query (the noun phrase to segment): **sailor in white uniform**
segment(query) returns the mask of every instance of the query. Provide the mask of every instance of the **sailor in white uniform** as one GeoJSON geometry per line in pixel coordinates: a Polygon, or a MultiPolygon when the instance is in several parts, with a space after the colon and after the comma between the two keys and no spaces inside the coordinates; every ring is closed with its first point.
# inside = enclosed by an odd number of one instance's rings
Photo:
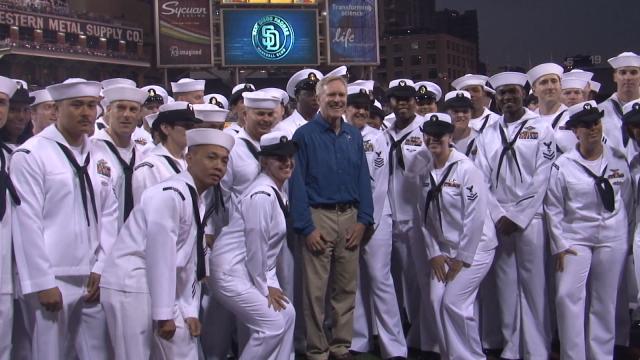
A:
{"type": "Polygon", "coordinates": [[[445,100],[444,107],[451,119],[454,129],[451,135],[452,145],[461,153],[468,157],[473,161],[477,154],[476,138],[481,135],[476,129],[470,126],[470,122],[473,105],[470,93],[462,90],[448,92],[445,96],[445,100]]]}
{"type": "Polygon", "coordinates": [[[323,77],[322,73],[313,69],[304,69],[295,73],[288,81],[286,88],[288,95],[292,98],[296,100],[296,110],[288,117],[276,125],[274,130],[285,131],[291,137],[299,127],[303,125],[317,113],[319,109],[319,104],[316,98],[316,85],[323,77]]]}
{"type": "Polygon", "coordinates": [[[614,70],[613,75],[613,79],[616,85],[616,92],[603,102],[598,105],[599,109],[604,110],[604,118],[602,119],[604,128],[604,135],[608,140],[607,144],[621,150],[624,150],[628,142],[627,134],[622,132],[622,123],[621,119],[623,114],[622,109],[625,104],[634,100],[640,98],[640,56],[631,52],[624,52],[619,55],[607,60],[614,70]]]}
{"type": "MultiPolygon", "coordinates": [[[[402,324],[391,271],[391,213],[387,211],[371,236],[361,249],[359,280],[354,313],[353,335],[351,345],[351,351],[366,352],[372,350],[374,329],[378,331],[381,353],[384,358],[401,357],[407,357],[407,347],[403,332],[402,324]]],[[[369,110],[373,106],[371,93],[373,89],[373,81],[360,81],[347,86],[347,104],[346,117],[348,122],[362,132],[364,150],[371,173],[373,173],[374,149],[372,141],[381,131],[368,126],[369,110]]]]}
{"type": "Polygon", "coordinates": [[[440,113],[429,114],[421,130],[425,133],[424,140],[433,160],[433,166],[425,170],[421,178],[422,190],[418,205],[430,263],[433,275],[430,281],[430,297],[438,330],[441,359],[485,359],[482,349],[477,318],[474,313],[474,303],[480,284],[491,266],[497,244],[494,225],[488,213],[489,190],[480,171],[469,158],[451,146],[451,137],[455,127],[448,115],[440,113]]]}
{"type": "Polygon", "coordinates": [[[171,86],[173,94],[174,101],[183,101],[192,104],[203,104],[204,100],[205,80],[197,80],[189,78],[183,78],[175,82],[171,82],[171,86]]]}
{"type": "Polygon", "coordinates": [[[621,281],[629,246],[629,238],[634,226],[633,209],[635,197],[629,167],[624,154],[619,150],[602,143],[602,111],[598,109],[595,100],[574,105],[567,110],[570,117],[566,124],[577,136],[579,142],[573,150],[563,154],[553,164],[547,193],[543,204],[551,238],[551,251],[555,258],[555,274],[557,290],[555,299],[562,359],[613,359],[614,353],[616,310],[616,294],[621,281]]]}
{"type": "Polygon", "coordinates": [[[153,150],[149,151],[143,162],[137,165],[134,170],[133,182],[134,204],[138,201],[144,190],[186,169],[186,162],[184,158],[184,152],[186,148],[186,139],[185,132],[203,121],[195,117],[192,105],[182,101],[177,101],[169,104],[162,105],[157,117],[153,122],[152,128],[157,134],[160,141],[153,150]]]}
{"type": "MultiPolygon", "coordinates": [[[[491,350],[497,350],[502,348],[502,338],[499,321],[500,311],[497,300],[495,271],[492,266],[481,285],[478,296],[478,311],[481,333],[481,339],[483,343],[483,348],[491,350]]],[[[472,130],[472,134],[481,135],[485,129],[499,119],[499,115],[488,109],[485,105],[489,98],[488,94],[495,93],[492,89],[487,86],[488,77],[483,75],[473,74],[466,74],[461,77],[454,80],[451,85],[458,90],[463,90],[469,93],[473,105],[471,111],[471,118],[469,121],[469,126],[472,130]]],[[[476,157],[477,151],[476,139],[472,148],[458,146],[460,141],[455,141],[457,150],[466,154],[466,150],[472,151],[467,156],[473,160],[476,157]]]]}
{"type": "MultiPolygon", "coordinates": [[[[14,296],[12,256],[12,218],[14,206],[20,206],[20,199],[9,176],[9,168],[12,151],[6,144],[0,141],[0,192],[0,331],[3,335],[0,339],[0,360],[7,360],[11,359],[12,343],[12,331],[14,315],[14,296]]],[[[0,129],[6,124],[10,99],[17,89],[17,84],[12,80],[0,75],[0,129]]]]}
{"type": "MultiPolygon", "coordinates": [[[[396,79],[390,82],[387,94],[393,112],[390,116],[390,127],[374,139],[374,191],[373,196],[374,204],[385,204],[388,195],[389,208],[392,218],[392,254],[391,269],[400,307],[405,307],[412,326],[407,335],[407,343],[411,347],[425,351],[437,352],[437,336],[435,326],[429,315],[428,290],[429,286],[426,248],[419,224],[415,196],[421,188],[417,174],[412,171],[413,166],[419,170],[423,169],[416,155],[423,146],[422,133],[419,129],[425,119],[416,113],[415,102],[416,91],[413,82],[408,79],[396,79]],[[379,171],[384,167],[387,173],[379,171]]],[[[388,210],[379,205],[374,207],[374,223],[379,224],[381,216],[388,210]]]]}
{"type": "Polygon", "coordinates": [[[92,157],[98,161],[106,161],[109,165],[111,172],[111,178],[114,185],[118,202],[118,230],[124,224],[134,206],[133,185],[133,174],[135,166],[140,163],[143,156],[143,148],[132,140],[133,131],[136,128],[142,102],[147,98],[147,92],[137,88],[123,85],[118,85],[103,90],[103,94],[107,104],[106,113],[109,114],[110,126],[94,133],[92,139],[92,157]]]}
{"type": "Polygon", "coordinates": [[[33,125],[33,131],[34,135],[39,133],[45,128],[55,122],[55,103],[45,88],[41,90],[33,91],[29,95],[35,98],[34,102],[31,105],[31,121],[33,125]]]}
{"type": "MultiPolygon", "coordinates": [[[[624,152],[629,160],[640,150],[634,142],[630,142],[628,135],[622,125],[623,107],[628,103],[640,98],[640,56],[632,52],[624,52],[608,60],[614,70],[613,79],[616,86],[616,92],[603,102],[598,105],[599,109],[604,110],[603,124],[604,134],[607,144],[624,152]]],[[[626,285],[626,277],[631,276],[630,271],[625,271],[625,277],[620,288],[618,307],[616,314],[616,345],[628,347],[630,334],[629,302],[633,297],[628,294],[629,290],[626,285]]]]}
{"type": "Polygon", "coordinates": [[[532,88],[532,92],[538,99],[538,107],[536,111],[542,119],[552,124],[556,124],[562,116],[567,108],[562,102],[562,90],[561,81],[564,71],[562,67],[553,63],[544,63],[534,67],[527,72],[528,80],[532,88]]]}
{"type": "Polygon", "coordinates": [[[423,116],[429,113],[433,113],[438,111],[438,102],[442,97],[442,91],[440,87],[436,84],[431,82],[425,81],[414,83],[414,87],[416,88],[416,113],[423,116]]]}
{"type": "Polygon", "coordinates": [[[546,189],[551,164],[555,158],[556,150],[550,123],[523,107],[524,89],[528,77],[524,74],[515,72],[502,72],[488,79],[496,90],[496,100],[503,113],[500,119],[485,130],[477,142],[478,150],[476,163],[484,174],[494,198],[490,202],[491,217],[495,224],[500,245],[496,252],[495,268],[497,281],[503,334],[505,343],[502,357],[512,359],[525,357],[533,359],[547,359],[550,346],[550,324],[545,273],[547,254],[545,243],[545,230],[542,217],[542,202],[546,189]]]}
{"type": "Polygon", "coordinates": [[[230,112],[228,122],[226,126],[225,131],[233,135],[238,133],[245,125],[245,108],[243,94],[246,92],[252,92],[256,90],[254,85],[249,83],[242,83],[234,86],[228,104],[230,112]]]}
{"type": "MultiPolygon", "coordinates": [[[[100,94],[101,99],[100,104],[100,108],[101,112],[95,123],[95,131],[103,129],[109,126],[109,118],[107,113],[106,115],[106,108],[108,104],[104,100],[102,90],[100,94]]],[[[100,83],[103,90],[109,87],[119,85],[124,85],[132,87],[136,87],[136,83],[132,80],[124,78],[112,78],[104,80],[100,83]]]]}
{"type": "Polygon", "coordinates": [[[15,151],[11,163],[12,179],[22,202],[14,214],[13,225],[21,230],[14,233],[14,252],[24,300],[24,309],[32,334],[32,355],[34,359],[68,359],[76,356],[82,359],[107,359],[110,352],[105,318],[99,303],[99,284],[105,258],[109,252],[117,234],[117,203],[114,193],[110,165],[91,156],[92,145],[86,135],[93,132],[100,91],[100,83],[78,79],[73,79],[47,88],[56,104],[57,122],[26,142],[15,151]]]}
{"type": "MultiPolygon", "coordinates": [[[[218,199],[228,211],[223,214],[217,214],[211,217],[207,231],[207,235],[210,242],[214,242],[222,227],[228,225],[229,219],[233,214],[234,204],[260,173],[260,166],[257,154],[260,148],[260,139],[272,129],[274,121],[274,110],[280,103],[280,98],[261,91],[245,91],[243,96],[245,126],[235,137],[237,142],[230,154],[227,172],[220,185],[222,189],[222,198],[216,195],[208,199],[210,207],[218,199]]],[[[230,348],[234,324],[233,314],[219,304],[214,297],[206,306],[203,319],[226,325],[206,328],[203,333],[203,348],[207,359],[224,359],[230,348]]],[[[208,286],[208,290],[213,290],[215,286],[211,277],[208,286]]],[[[286,275],[293,276],[293,274],[281,274],[286,275]]]]}
{"type": "Polygon", "coordinates": [[[147,189],[120,233],[107,260],[101,285],[103,294],[101,302],[107,316],[110,334],[115,350],[116,359],[148,359],[150,352],[153,359],[198,359],[198,345],[195,337],[200,336],[201,326],[198,317],[200,301],[200,282],[206,276],[204,253],[204,202],[202,194],[209,188],[216,185],[224,175],[229,152],[235,143],[233,137],[216,129],[195,129],[187,131],[187,169],[147,189]]]}
{"type": "Polygon", "coordinates": [[[238,321],[249,327],[249,338],[242,350],[239,359],[267,359],[284,360],[293,359],[293,334],[295,319],[295,310],[281,288],[276,275],[276,261],[282,247],[286,245],[288,207],[287,195],[283,188],[284,184],[291,175],[294,167],[293,156],[297,149],[295,142],[289,140],[284,132],[275,132],[262,136],[260,142],[261,149],[258,153],[262,170],[233,206],[238,208],[232,213],[231,223],[225,227],[213,246],[211,257],[211,275],[214,295],[222,305],[234,313],[238,321]]]}

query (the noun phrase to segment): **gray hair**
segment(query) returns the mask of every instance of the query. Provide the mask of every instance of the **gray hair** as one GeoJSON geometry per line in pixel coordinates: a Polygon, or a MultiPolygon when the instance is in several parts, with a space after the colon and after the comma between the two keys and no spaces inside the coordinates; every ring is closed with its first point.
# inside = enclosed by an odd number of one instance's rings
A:
{"type": "Polygon", "coordinates": [[[343,76],[328,76],[323,78],[317,83],[316,88],[316,95],[321,95],[324,91],[324,87],[328,84],[335,81],[340,81],[344,86],[346,90],[347,86],[347,83],[343,76]]]}

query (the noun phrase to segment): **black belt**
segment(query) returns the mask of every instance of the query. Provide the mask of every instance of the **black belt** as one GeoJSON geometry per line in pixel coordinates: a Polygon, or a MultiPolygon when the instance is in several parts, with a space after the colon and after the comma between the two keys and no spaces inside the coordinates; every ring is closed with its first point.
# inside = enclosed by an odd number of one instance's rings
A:
{"type": "Polygon", "coordinates": [[[317,204],[311,205],[312,208],[317,209],[330,210],[334,210],[340,212],[345,212],[353,208],[356,208],[356,203],[354,202],[348,202],[344,203],[322,204],[317,204]]]}

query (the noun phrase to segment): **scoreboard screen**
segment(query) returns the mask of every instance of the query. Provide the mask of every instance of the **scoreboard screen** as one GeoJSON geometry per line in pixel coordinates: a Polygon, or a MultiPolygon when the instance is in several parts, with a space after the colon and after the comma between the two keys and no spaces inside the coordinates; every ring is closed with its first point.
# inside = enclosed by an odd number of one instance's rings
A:
{"type": "Polygon", "coordinates": [[[282,9],[278,8],[266,9],[222,9],[222,38],[223,66],[281,66],[304,65],[317,65],[319,62],[317,9],[282,9]]]}

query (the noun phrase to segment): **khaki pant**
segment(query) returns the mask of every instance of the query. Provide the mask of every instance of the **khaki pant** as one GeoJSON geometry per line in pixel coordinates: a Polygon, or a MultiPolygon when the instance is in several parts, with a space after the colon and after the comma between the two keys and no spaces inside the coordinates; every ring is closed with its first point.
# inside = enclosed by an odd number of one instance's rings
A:
{"type": "Polygon", "coordinates": [[[355,224],[357,219],[357,209],[350,209],[344,212],[339,212],[335,210],[311,209],[312,220],[327,242],[325,252],[321,254],[315,254],[309,251],[307,247],[303,245],[304,289],[304,311],[307,339],[307,359],[327,359],[330,353],[336,355],[342,355],[348,352],[351,345],[353,326],[353,318],[357,285],[357,276],[359,256],[359,249],[349,250],[345,248],[346,242],[345,235],[349,228],[355,224]],[[330,302],[334,323],[330,344],[323,329],[325,317],[325,297],[330,279],[330,302]],[[334,275],[329,279],[330,271],[334,275]]]}

